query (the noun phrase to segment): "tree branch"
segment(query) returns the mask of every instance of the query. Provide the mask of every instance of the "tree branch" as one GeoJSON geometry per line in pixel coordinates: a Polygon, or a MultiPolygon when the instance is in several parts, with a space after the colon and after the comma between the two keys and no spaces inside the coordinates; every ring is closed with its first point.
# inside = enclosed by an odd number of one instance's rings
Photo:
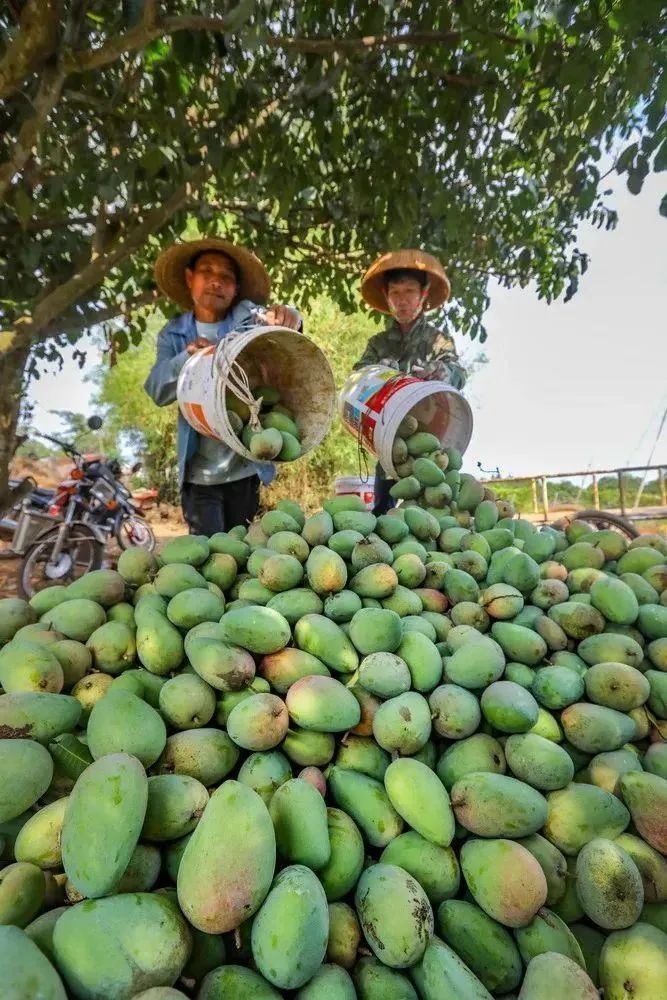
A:
{"type": "MultiPolygon", "coordinates": [[[[198,15],[171,16],[152,23],[144,22],[119,35],[99,48],[83,52],[71,51],[65,57],[66,69],[71,72],[83,72],[108,65],[125,53],[140,50],[153,41],[166,35],[173,35],[181,31],[208,31],[216,33],[226,33],[228,23],[234,23],[234,9],[228,13],[228,19],[198,15]]],[[[460,39],[462,31],[438,32],[424,31],[395,35],[372,35],[353,38],[289,38],[282,36],[266,35],[261,41],[270,48],[314,54],[342,53],[367,50],[375,48],[399,48],[407,46],[420,46],[455,42],[460,39]]]]}
{"type": "Polygon", "coordinates": [[[82,312],[74,313],[60,317],[45,328],[43,332],[45,337],[50,337],[65,333],[81,332],[111,321],[119,317],[132,313],[156,300],[158,294],[154,288],[139,293],[130,300],[119,301],[101,309],[88,308],[82,312]]]}
{"type": "Polygon", "coordinates": [[[0,99],[7,98],[17,91],[26,78],[41,67],[55,52],[57,47],[59,23],[58,16],[58,3],[54,0],[27,0],[21,13],[18,30],[0,60],[0,99]]]}
{"type": "Polygon", "coordinates": [[[34,104],[35,113],[22,124],[9,159],[0,165],[0,204],[4,201],[14,176],[21,171],[31,154],[42,127],[48,116],[59,101],[65,79],[65,75],[59,67],[48,69],[44,72],[34,104]]]}

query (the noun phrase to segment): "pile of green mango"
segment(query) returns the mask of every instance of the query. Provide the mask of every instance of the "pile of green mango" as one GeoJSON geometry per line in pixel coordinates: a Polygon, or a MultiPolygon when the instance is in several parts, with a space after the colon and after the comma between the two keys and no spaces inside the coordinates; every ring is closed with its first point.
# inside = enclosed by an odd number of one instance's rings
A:
{"type": "Polygon", "coordinates": [[[229,389],[226,394],[225,399],[227,414],[232,429],[243,444],[258,460],[287,462],[296,460],[302,455],[301,430],[294,413],[283,403],[280,391],[273,386],[259,386],[252,391],[256,399],[261,399],[261,408],[259,418],[261,430],[252,427],[249,406],[229,389]]]}
{"type": "Polygon", "coordinates": [[[648,534],[633,541],[574,520],[564,531],[532,525],[461,468],[461,456],[407,420],[394,449],[404,475],[393,489],[400,506],[377,519],[356,497],[333,497],[310,517],[293,501],[282,501],[246,530],[170,539],[155,557],[136,549],[122,553],[116,569],[95,570],[68,586],[49,586],[29,600],[0,600],[0,993],[4,1000],[277,1000],[511,1000],[660,1000],[667,978],[667,542],[648,534]]]}

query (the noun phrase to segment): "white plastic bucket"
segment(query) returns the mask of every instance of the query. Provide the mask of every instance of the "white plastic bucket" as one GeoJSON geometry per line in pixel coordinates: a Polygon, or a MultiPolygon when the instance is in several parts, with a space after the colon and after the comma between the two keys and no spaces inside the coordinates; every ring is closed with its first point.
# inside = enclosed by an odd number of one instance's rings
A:
{"type": "Polygon", "coordinates": [[[437,437],[443,447],[453,447],[464,453],[472,436],[473,418],[471,408],[463,395],[447,383],[420,379],[380,365],[366,367],[355,372],[347,379],[339,396],[339,412],[344,425],[379,461],[389,478],[398,478],[392,459],[392,449],[398,428],[405,417],[410,414],[416,417],[422,425],[437,437]]]}
{"type": "Polygon", "coordinates": [[[365,481],[358,477],[349,476],[337,478],[334,483],[334,491],[336,495],[352,495],[359,496],[369,509],[373,508],[375,501],[375,477],[371,477],[365,481]]]}
{"type": "Polygon", "coordinates": [[[218,343],[195,353],[185,364],[178,377],[177,398],[181,412],[190,425],[201,434],[224,443],[249,461],[258,461],[236,435],[229,421],[224,390],[231,365],[235,362],[246,372],[250,386],[269,385],[278,389],[283,403],[292,411],[301,432],[302,455],[321,443],[331,426],[336,398],[333,374],[327,359],[319,347],[301,333],[278,326],[260,326],[247,331],[229,334],[218,343]]]}

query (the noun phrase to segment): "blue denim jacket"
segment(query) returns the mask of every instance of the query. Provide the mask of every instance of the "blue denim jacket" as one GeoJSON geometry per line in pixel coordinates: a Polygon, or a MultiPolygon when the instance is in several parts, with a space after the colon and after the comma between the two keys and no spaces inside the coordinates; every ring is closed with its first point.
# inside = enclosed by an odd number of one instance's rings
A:
{"type": "MultiPolygon", "coordinates": [[[[158,406],[169,405],[176,400],[177,379],[183,366],[190,356],[185,348],[198,337],[193,311],[175,317],[167,322],[158,335],[156,360],[146,380],[144,389],[158,406]]],[[[187,422],[179,411],[177,443],[179,487],[184,484],[187,464],[197,450],[199,435],[187,422]]],[[[223,337],[231,331],[246,330],[258,325],[257,316],[260,307],[248,300],[241,300],[230,311],[222,323],[220,332],[223,337]]],[[[253,467],[264,484],[269,484],[275,477],[277,471],[272,463],[252,463],[253,467]]]]}

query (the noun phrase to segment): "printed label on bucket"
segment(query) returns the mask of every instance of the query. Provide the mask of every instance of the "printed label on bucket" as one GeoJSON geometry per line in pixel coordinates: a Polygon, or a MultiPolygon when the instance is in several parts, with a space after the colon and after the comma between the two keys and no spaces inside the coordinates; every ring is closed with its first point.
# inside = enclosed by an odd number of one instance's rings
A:
{"type": "Polygon", "coordinates": [[[382,413],[388,401],[396,394],[412,384],[418,383],[422,380],[409,376],[395,376],[386,381],[384,385],[370,397],[360,417],[361,429],[361,438],[371,450],[376,451],[375,440],[375,434],[378,421],[382,422],[382,413]]]}

